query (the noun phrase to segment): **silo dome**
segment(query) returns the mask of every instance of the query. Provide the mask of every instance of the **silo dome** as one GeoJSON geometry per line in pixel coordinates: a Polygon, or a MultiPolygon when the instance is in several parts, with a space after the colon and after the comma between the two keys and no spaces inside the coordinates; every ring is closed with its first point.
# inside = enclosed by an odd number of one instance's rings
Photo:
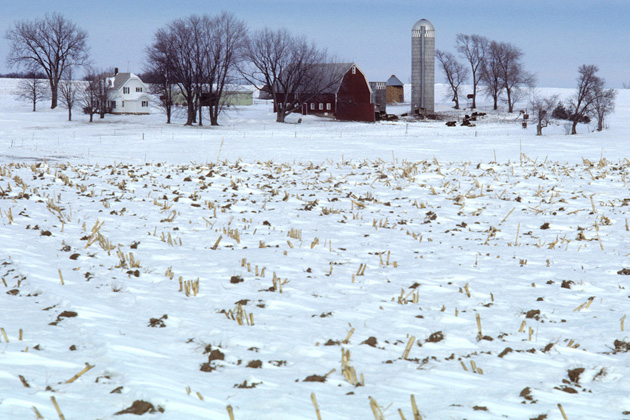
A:
{"type": "Polygon", "coordinates": [[[425,27],[426,32],[427,31],[435,31],[433,24],[429,21],[425,19],[421,19],[414,24],[412,28],[412,31],[420,31],[421,27],[425,27]]]}

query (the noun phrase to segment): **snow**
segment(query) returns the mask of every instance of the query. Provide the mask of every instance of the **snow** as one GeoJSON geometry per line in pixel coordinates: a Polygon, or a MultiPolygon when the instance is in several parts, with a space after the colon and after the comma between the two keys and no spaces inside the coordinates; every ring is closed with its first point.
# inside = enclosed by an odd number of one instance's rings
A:
{"type": "MultiPolygon", "coordinates": [[[[71,123],[64,109],[32,112],[10,94],[16,81],[0,79],[0,236],[3,251],[0,258],[2,320],[0,338],[0,419],[36,418],[34,407],[45,419],[58,418],[52,396],[67,419],[136,419],[133,414],[115,415],[139,400],[150,402],[155,409],[148,419],[228,419],[227,405],[233,407],[235,419],[317,419],[310,394],[315,394],[323,419],[373,419],[370,397],[376,401],[387,419],[413,418],[410,398],[413,394],[424,419],[562,419],[559,403],[569,419],[624,419],[630,410],[628,331],[621,331],[630,296],[630,256],[628,248],[630,91],[618,91],[617,110],[602,133],[580,124],[578,136],[566,136],[562,122],[545,129],[543,137],[536,137],[534,124],[524,130],[516,116],[481,108],[487,115],[473,127],[446,127],[443,122],[342,123],[310,116],[290,115],[288,124],[276,124],[268,102],[226,111],[219,127],[183,127],[181,114],[168,126],[158,110],[149,116],[108,116],[91,124],[77,110],[71,123]],[[349,363],[362,386],[355,386],[343,374],[341,349],[351,352],[349,363]],[[325,382],[304,381],[313,375],[325,378],[325,382]],[[413,343],[406,359],[402,357],[411,339],[413,343]]],[[[438,109],[460,118],[449,107],[438,85],[438,109]]],[[[570,96],[571,89],[542,89],[543,93],[570,96]]],[[[402,105],[390,109],[400,115],[409,107],[402,105]]]]}

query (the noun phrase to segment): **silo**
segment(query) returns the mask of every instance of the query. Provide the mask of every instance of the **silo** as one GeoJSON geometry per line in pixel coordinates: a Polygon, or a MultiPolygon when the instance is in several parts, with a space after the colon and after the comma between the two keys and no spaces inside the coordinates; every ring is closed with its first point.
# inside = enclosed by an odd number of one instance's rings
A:
{"type": "Polygon", "coordinates": [[[421,19],[414,24],[412,28],[412,81],[411,110],[412,114],[418,113],[423,114],[430,114],[434,113],[434,94],[435,72],[435,30],[433,25],[427,19],[421,19]]]}

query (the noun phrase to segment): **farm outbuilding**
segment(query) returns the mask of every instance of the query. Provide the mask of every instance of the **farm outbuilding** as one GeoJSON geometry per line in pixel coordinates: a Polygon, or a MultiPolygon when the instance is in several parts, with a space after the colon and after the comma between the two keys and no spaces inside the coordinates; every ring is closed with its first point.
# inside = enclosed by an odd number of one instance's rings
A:
{"type": "MultiPolygon", "coordinates": [[[[356,121],[375,122],[374,104],[372,100],[372,93],[367,79],[361,70],[353,63],[328,63],[315,67],[315,71],[330,72],[333,82],[320,92],[316,93],[305,92],[301,94],[306,98],[299,112],[305,115],[314,115],[329,116],[341,121],[356,121]]],[[[283,94],[277,93],[277,101],[284,101],[283,94]]]]}
{"type": "MultiPolygon", "coordinates": [[[[253,105],[253,89],[251,88],[237,85],[226,85],[221,96],[221,104],[224,106],[248,106],[253,105]]],[[[174,88],[173,95],[173,105],[178,106],[187,106],[185,95],[176,88],[174,88]]],[[[210,93],[204,92],[201,95],[201,100],[202,106],[209,106],[210,93]]]]}
{"type": "Polygon", "coordinates": [[[386,103],[404,103],[404,86],[402,82],[393,74],[386,82],[386,103]]]}
{"type": "Polygon", "coordinates": [[[386,106],[387,102],[386,97],[386,82],[370,82],[370,87],[372,91],[372,102],[374,103],[375,111],[378,113],[386,113],[386,106]]]}

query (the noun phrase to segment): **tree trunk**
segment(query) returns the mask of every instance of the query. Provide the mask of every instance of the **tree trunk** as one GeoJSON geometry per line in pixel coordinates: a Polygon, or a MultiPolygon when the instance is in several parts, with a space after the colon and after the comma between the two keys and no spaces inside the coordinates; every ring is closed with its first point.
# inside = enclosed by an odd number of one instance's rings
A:
{"type": "Polygon", "coordinates": [[[68,107],[68,121],[71,121],[72,115],[71,107],[68,107]]]}
{"type": "Polygon", "coordinates": [[[220,112],[221,106],[220,101],[214,99],[210,101],[209,108],[209,117],[211,122],[211,126],[219,126],[218,121],[218,117],[220,112]]]}
{"type": "Polygon", "coordinates": [[[192,125],[195,119],[195,110],[193,105],[189,100],[187,107],[187,120],[185,125],[192,125]]]}
{"type": "Polygon", "coordinates": [[[93,113],[88,114],[90,115],[90,117],[89,122],[93,122],[93,113]]]}
{"type": "Polygon", "coordinates": [[[572,126],[571,133],[573,135],[577,134],[576,128],[577,126],[578,120],[574,118],[572,126]]]}
{"type": "Polygon", "coordinates": [[[51,109],[55,109],[57,107],[58,103],[58,85],[52,82],[50,83],[51,89],[51,109]]]}
{"type": "Polygon", "coordinates": [[[283,111],[279,110],[278,110],[276,114],[277,114],[276,118],[276,122],[284,123],[285,121],[285,114],[283,111]]]}
{"type": "MultiPolygon", "coordinates": [[[[476,99],[477,87],[475,84],[473,87],[473,94],[472,109],[476,109],[476,99]]],[[[474,79],[474,74],[473,77],[474,79]]],[[[458,109],[457,107],[456,109],[458,109]]]]}
{"type": "Polygon", "coordinates": [[[36,112],[36,99],[34,96],[33,101],[33,110],[31,111],[36,112]]]}
{"type": "Polygon", "coordinates": [[[211,126],[218,126],[218,112],[215,107],[211,106],[209,115],[210,115],[211,126]]]}
{"type": "Polygon", "coordinates": [[[166,107],[167,123],[168,124],[172,123],[171,122],[171,108],[172,107],[168,106],[166,107]]]}
{"type": "Polygon", "coordinates": [[[514,105],[511,99],[511,89],[506,89],[507,100],[508,106],[508,112],[511,113],[513,112],[513,105],[514,105]]]}
{"type": "Polygon", "coordinates": [[[535,135],[540,136],[542,136],[542,128],[543,128],[541,124],[539,123],[538,122],[537,129],[537,134],[535,135]]]}

